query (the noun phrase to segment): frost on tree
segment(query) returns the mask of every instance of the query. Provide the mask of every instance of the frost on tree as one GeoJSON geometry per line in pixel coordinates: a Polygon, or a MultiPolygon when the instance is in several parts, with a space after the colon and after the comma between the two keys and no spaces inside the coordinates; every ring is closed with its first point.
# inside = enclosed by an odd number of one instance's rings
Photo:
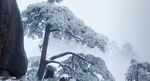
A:
{"type": "Polygon", "coordinates": [[[112,75],[108,70],[106,66],[104,61],[101,58],[93,56],[94,55],[89,55],[80,54],[78,55],[85,59],[87,60],[84,60],[80,58],[79,57],[74,55],[75,56],[70,57],[66,60],[62,62],[64,64],[72,68],[73,69],[68,69],[70,68],[66,67],[62,69],[58,72],[60,76],[64,74],[68,74],[70,78],[71,77],[73,77],[73,78],[77,80],[75,81],[115,81],[112,75]]]}
{"type": "Polygon", "coordinates": [[[63,6],[58,6],[54,4],[51,4],[43,2],[42,3],[38,3],[30,5],[28,7],[22,14],[22,18],[24,25],[25,35],[32,38],[42,38],[43,36],[44,31],[45,27],[49,24],[51,26],[50,29],[51,30],[56,32],[52,32],[51,35],[55,38],[63,40],[65,39],[68,40],[77,40],[75,41],[82,43],[80,44],[85,44],[89,47],[92,48],[97,47],[104,52],[106,51],[108,43],[108,41],[107,37],[104,36],[97,33],[89,27],[85,25],[83,21],[75,17],[73,13],[67,8],[63,6]]]}
{"type": "Polygon", "coordinates": [[[150,81],[150,64],[146,62],[142,63],[138,63],[137,61],[133,59],[131,62],[131,64],[129,68],[128,69],[128,73],[126,73],[126,81],[150,81]]]}
{"type": "Polygon", "coordinates": [[[40,65],[37,75],[40,78],[38,79],[42,79],[43,74],[46,67],[46,58],[48,43],[49,37],[50,35],[55,38],[61,40],[70,40],[75,41],[83,45],[85,44],[86,45],[91,48],[98,47],[101,51],[105,52],[107,48],[108,42],[107,37],[104,36],[94,32],[94,31],[85,25],[82,20],[79,19],[75,17],[73,13],[67,8],[62,6],[58,6],[54,4],[50,4],[52,3],[48,1],[49,2],[43,2],[30,5],[22,14],[22,18],[24,25],[25,35],[32,38],[42,38],[44,37],[43,43],[40,47],[42,48],[42,51],[40,65]],[[44,33],[46,34],[43,34],[44,33]]]}
{"type": "MultiPolygon", "coordinates": [[[[55,77],[53,78],[49,77],[48,79],[44,79],[44,81],[48,80],[48,81],[52,79],[57,79],[53,81],[58,81],[63,77],[68,79],[66,80],[72,81],[70,80],[77,81],[115,81],[112,75],[107,68],[104,61],[101,58],[93,56],[94,55],[90,55],[80,54],[82,53],[77,54],[69,52],[67,52],[65,53],[59,54],[52,57],[48,60],[49,62],[49,64],[54,63],[58,64],[60,66],[56,68],[58,70],[54,70],[55,72],[55,77]],[[72,55],[69,58],[61,62],[56,61],[56,59],[62,57],[66,55],[69,55],[67,54],[72,55]]],[[[37,63],[39,63],[39,59],[41,58],[38,57],[32,57],[31,59],[35,60],[33,61],[29,61],[29,67],[30,67],[27,73],[28,77],[29,77],[28,81],[35,79],[35,74],[37,70],[36,68],[38,67],[37,63]]],[[[48,66],[47,69],[50,69],[48,66]]],[[[47,73],[44,74],[47,75],[47,73]]]]}
{"type": "Polygon", "coordinates": [[[59,3],[64,0],[48,0],[48,3],[55,3],[55,2],[59,3]]]}

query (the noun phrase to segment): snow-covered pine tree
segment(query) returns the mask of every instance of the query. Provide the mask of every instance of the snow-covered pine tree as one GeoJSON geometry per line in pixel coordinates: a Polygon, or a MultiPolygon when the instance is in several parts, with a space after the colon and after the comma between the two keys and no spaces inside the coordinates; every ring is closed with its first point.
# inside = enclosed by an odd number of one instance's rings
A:
{"type": "Polygon", "coordinates": [[[128,73],[126,73],[126,81],[150,81],[150,64],[146,62],[142,63],[137,62],[136,60],[132,59],[130,67],[128,69],[128,73]]]}
{"type": "MultiPolygon", "coordinates": [[[[42,2],[34,4],[28,6],[28,7],[22,14],[22,18],[24,27],[25,35],[32,38],[43,38],[44,35],[43,45],[42,43],[41,47],[42,45],[42,51],[40,67],[38,72],[37,76],[41,79],[44,73],[44,71],[46,67],[46,56],[47,48],[49,37],[49,35],[51,35],[55,38],[61,40],[70,40],[75,41],[83,45],[85,44],[86,45],[91,48],[98,47],[101,51],[105,52],[107,49],[108,41],[107,37],[104,36],[97,33],[89,27],[85,25],[83,21],[75,17],[74,15],[67,7],[55,5],[56,4],[52,4],[49,2],[42,2]]],[[[58,2],[57,0],[56,2],[58,2]]]]}
{"type": "Polygon", "coordinates": [[[75,81],[115,81],[112,75],[107,68],[104,61],[101,58],[93,56],[94,55],[87,55],[80,53],[81,54],[77,54],[81,57],[85,59],[86,59],[86,61],[82,59],[77,56],[74,56],[76,55],[70,57],[66,60],[65,60],[61,63],[71,67],[74,71],[73,71],[69,69],[68,68],[68,67],[62,69],[58,72],[60,76],[64,74],[68,74],[70,78],[71,77],[75,79],[77,80],[75,81]]]}
{"type": "MultiPolygon", "coordinates": [[[[55,63],[59,65],[61,65],[56,69],[58,70],[52,70],[55,71],[55,78],[48,77],[47,79],[44,79],[44,81],[47,80],[45,81],[49,80],[48,81],[52,79],[58,80],[58,81],[62,78],[64,77],[65,78],[70,81],[101,81],[115,81],[114,78],[107,68],[105,63],[101,58],[97,57],[94,56],[89,54],[85,54],[81,53],[77,54],[70,52],[67,52],[63,53],[53,56],[48,60],[50,65],[52,64],[50,63],[55,63]],[[60,62],[56,61],[56,59],[67,55],[71,55],[70,57],[60,62]]],[[[35,76],[34,76],[37,70],[37,66],[38,68],[40,58],[38,57],[31,57],[32,61],[30,59],[29,63],[29,67],[30,67],[27,73],[28,80],[31,81],[35,79],[35,76]]],[[[46,70],[51,68],[52,67],[48,67],[47,69],[46,67],[46,70]]],[[[50,75],[46,73],[45,73],[45,75],[50,75]]]]}
{"type": "Polygon", "coordinates": [[[55,3],[55,2],[59,3],[64,0],[48,0],[49,3],[55,3]]]}
{"type": "Polygon", "coordinates": [[[86,44],[87,46],[92,48],[97,47],[102,51],[105,52],[107,49],[108,42],[108,38],[105,36],[101,34],[96,33],[96,32],[89,27],[85,25],[83,21],[75,17],[74,15],[67,7],[55,5],[56,4],[50,4],[45,2],[41,2],[39,3],[33,4],[28,6],[28,7],[22,14],[22,18],[24,26],[24,31],[26,36],[33,38],[43,38],[45,30],[44,30],[48,24],[51,26],[50,29],[51,34],[54,38],[64,40],[64,39],[69,40],[75,40],[82,43],[82,44],[86,44]],[[56,32],[53,32],[54,31],[56,32]]]}

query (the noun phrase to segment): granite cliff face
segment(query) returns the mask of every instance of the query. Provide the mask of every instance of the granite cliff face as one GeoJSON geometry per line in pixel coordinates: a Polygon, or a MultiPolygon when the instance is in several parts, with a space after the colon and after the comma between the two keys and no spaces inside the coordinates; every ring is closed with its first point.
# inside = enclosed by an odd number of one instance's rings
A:
{"type": "Polygon", "coordinates": [[[3,75],[3,72],[4,70],[8,72],[9,75],[12,76],[19,77],[25,74],[27,70],[27,64],[28,64],[26,55],[24,49],[23,29],[21,19],[19,10],[17,5],[16,0],[0,0],[0,63],[1,75],[3,75]]]}

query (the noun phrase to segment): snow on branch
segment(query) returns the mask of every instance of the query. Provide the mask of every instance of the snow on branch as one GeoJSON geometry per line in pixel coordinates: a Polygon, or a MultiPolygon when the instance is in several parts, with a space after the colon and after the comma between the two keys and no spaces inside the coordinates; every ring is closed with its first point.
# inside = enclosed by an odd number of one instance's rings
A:
{"type": "Polygon", "coordinates": [[[75,36],[71,33],[67,31],[66,32],[66,33],[72,36],[78,43],[84,41],[82,39],[76,36],[75,36]]]}
{"type": "MultiPolygon", "coordinates": [[[[52,25],[51,31],[50,29],[49,32],[50,30],[52,34],[51,35],[55,38],[60,40],[63,39],[69,40],[74,39],[79,43],[80,41],[82,45],[86,45],[88,47],[93,48],[97,47],[103,52],[107,51],[109,43],[109,41],[107,37],[101,34],[96,33],[91,27],[85,25],[83,21],[77,18],[68,8],[63,6],[59,6],[54,4],[53,5],[47,2],[48,3],[42,2],[34,4],[28,6],[26,10],[22,13],[22,19],[24,28],[24,32],[28,37],[35,38],[43,38],[45,29],[48,24],[52,25]],[[57,32],[52,32],[55,31],[57,32]],[[56,29],[58,30],[55,30],[56,29]]],[[[50,0],[50,2],[58,2],[62,0],[60,0],[50,0]]]]}
{"type": "Polygon", "coordinates": [[[76,56],[81,59],[91,64],[92,66],[93,64],[84,58],[77,54],[72,52],[65,52],[54,56],[50,58],[50,60],[54,60],[62,57],[68,55],[76,56]]]}

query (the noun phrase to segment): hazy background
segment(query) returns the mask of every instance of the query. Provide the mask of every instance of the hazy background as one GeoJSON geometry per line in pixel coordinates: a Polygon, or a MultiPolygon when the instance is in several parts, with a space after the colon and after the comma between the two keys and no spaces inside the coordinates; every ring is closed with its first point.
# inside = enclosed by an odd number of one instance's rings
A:
{"type": "MultiPolygon", "coordinates": [[[[91,26],[95,31],[105,35],[108,36],[109,40],[111,41],[115,41],[113,49],[112,49],[109,54],[110,55],[101,53],[98,49],[90,49],[83,46],[79,46],[75,44],[68,44],[68,42],[57,40],[50,40],[50,44],[48,49],[48,53],[52,55],[55,54],[61,53],[68,50],[74,52],[82,52],[86,53],[91,54],[91,53],[102,58],[105,62],[108,68],[113,75],[115,77],[116,81],[125,81],[125,73],[126,73],[129,66],[130,61],[132,57],[136,57],[136,53],[137,54],[141,57],[143,61],[147,61],[150,62],[150,42],[149,44],[150,38],[150,0],[65,0],[59,5],[63,5],[68,7],[78,18],[83,20],[84,21],[86,25],[91,26]],[[122,50],[123,43],[124,44],[129,42],[133,46],[133,50],[129,49],[129,53],[127,53],[128,49],[126,50],[122,50]],[[71,47],[72,49],[69,48],[71,47]]],[[[25,47],[27,54],[28,58],[29,57],[37,55],[41,55],[39,50],[38,45],[40,42],[39,40],[35,40],[29,39],[25,37],[25,47]]],[[[42,1],[47,1],[45,0],[17,0],[20,10],[22,11],[30,4],[42,1]]]]}
{"type": "MultiPolygon", "coordinates": [[[[150,38],[150,0],[64,0],[64,2],[60,4],[70,8],[76,16],[84,21],[86,25],[90,26],[96,31],[105,35],[109,37],[110,40],[112,40],[116,41],[119,46],[121,47],[123,44],[128,42],[132,44],[134,51],[141,56],[144,61],[148,61],[150,62],[150,38]]],[[[41,1],[45,1],[43,0],[17,0],[20,10],[22,11],[26,8],[28,4],[30,4],[41,1]]]]}

